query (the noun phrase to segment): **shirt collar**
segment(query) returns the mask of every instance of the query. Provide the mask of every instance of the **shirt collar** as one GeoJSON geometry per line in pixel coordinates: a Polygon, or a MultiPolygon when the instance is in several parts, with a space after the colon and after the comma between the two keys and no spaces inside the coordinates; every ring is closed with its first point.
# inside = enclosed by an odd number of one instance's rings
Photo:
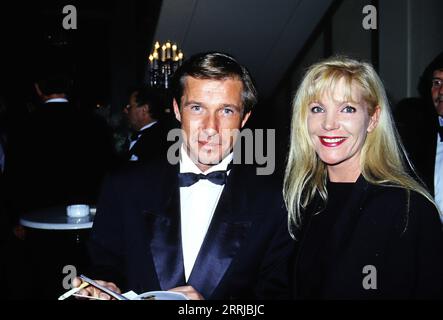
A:
{"type": "Polygon", "coordinates": [[[155,124],[156,123],[158,122],[156,121],[154,121],[144,126],[139,130],[138,130],[139,132],[149,128],[155,124]]]}
{"type": "Polygon", "coordinates": [[[439,122],[440,126],[442,126],[443,128],[443,117],[441,116],[437,117],[439,118],[439,122]]]}
{"type": "MultiPolygon", "coordinates": [[[[183,143],[180,150],[180,172],[182,172],[203,173],[191,159],[189,155],[187,153],[184,147],[183,143]]],[[[227,170],[228,165],[232,162],[233,156],[233,152],[232,152],[226,156],[220,163],[211,167],[206,171],[204,173],[206,174],[215,171],[222,171],[227,170]]]]}
{"type": "Polygon", "coordinates": [[[64,98],[51,98],[53,99],[49,99],[45,101],[45,104],[49,103],[58,102],[66,102],[64,103],[68,102],[68,100],[64,98]]]}

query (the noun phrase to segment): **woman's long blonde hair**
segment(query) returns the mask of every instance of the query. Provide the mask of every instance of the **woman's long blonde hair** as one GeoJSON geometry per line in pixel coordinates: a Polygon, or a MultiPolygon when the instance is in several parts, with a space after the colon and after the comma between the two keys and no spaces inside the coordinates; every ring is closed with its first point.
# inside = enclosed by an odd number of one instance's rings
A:
{"type": "Polygon", "coordinates": [[[416,191],[424,196],[435,205],[431,195],[407,173],[405,162],[412,168],[394,125],[386,93],[381,81],[371,64],[344,57],[333,57],[313,65],[308,69],[293,101],[293,111],[291,123],[291,131],[290,148],[285,175],[283,192],[285,201],[289,214],[289,225],[299,227],[301,223],[301,213],[311,202],[317,193],[326,204],[327,199],[327,192],[326,188],[327,174],[326,166],[316,154],[313,143],[308,132],[307,121],[309,106],[312,102],[319,101],[323,94],[333,92],[335,86],[343,78],[347,87],[346,95],[349,100],[352,96],[351,88],[353,83],[362,89],[362,96],[369,106],[368,112],[371,117],[377,107],[381,108],[378,124],[374,130],[368,134],[361,152],[360,166],[363,177],[370,183],[378,185],[389,185],[416,191]]]}

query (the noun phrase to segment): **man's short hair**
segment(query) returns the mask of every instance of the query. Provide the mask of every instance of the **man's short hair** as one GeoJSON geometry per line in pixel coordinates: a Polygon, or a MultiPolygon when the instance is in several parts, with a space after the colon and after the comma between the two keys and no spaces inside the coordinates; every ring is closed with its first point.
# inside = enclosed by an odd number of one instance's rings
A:
{"type": "Polygon", "coordinates": [[[185,82],[185,78],[188,76],[198,79],[211,79],[216,80],[233,79],[237,79],[241,81],[243,85],[242,94],[242,101],[244,109],[244,113],[250,112],[257,102],[257,93],[250,75],[246,68],[238,63],[232,56],[223,53],[215,52],[211,52],[207,53],[202,53],[194,55],[184,62],[182,66],[175,72],[172,84],[173,96],[179,105],[183,94],[185,82]]]}
{"type": "Polygon", "coordinates": [[[158,89],[149,87],[139,87],[134,89],[130,92],[135,93],[135,99],[138,108],[144,105],[148,105],[150,114],[152,118],[157,120],[161,118],[164,112],[163,107],[163,101],[162,96],[158,89]]]}
{"type": "Polygon", "coordinates": [[[421,96],[427,100],[431,99],[431,86],[432,86],[431,82],[433,77],[433,73],[437,70],[443,70],[443,52],[442,52],[438,55],[437,55],[425,69],[419,81],[418,88],[418,90],[421,96]]]}
{"type": "Polygon", "coordinates": [[[62,73],[48,73],[44,75],[41,75],[37,82],[41,92],[45,95],[56,94],[64,94],[69,95],[72,86],[72,82],[71,78],[67,75],[62,73]]]}

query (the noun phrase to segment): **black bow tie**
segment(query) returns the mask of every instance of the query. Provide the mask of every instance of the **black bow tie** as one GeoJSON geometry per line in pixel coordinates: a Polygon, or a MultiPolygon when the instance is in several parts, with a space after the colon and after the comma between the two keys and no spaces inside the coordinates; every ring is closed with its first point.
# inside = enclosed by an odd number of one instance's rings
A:
{"type": "Polygon", "coordinates": [[[443,126],[438,126],[438,131],[440,138],[440,142],[443,142],[443,126]]]}
{"type": "Polygon", "coordinates": [[[227,175],[227,171],[214,171],[207,174],[201,174],[203,173],[198,174],[190,172],[182,173],[178,173],[179,185],[181,187],[188,187],[194,184],[200,180],[201,179],[206,179],[215,184],[219,185],[223,185],[226,183],[227,175]]]}
{"type": "Polygon", "coordinates": [[[133,132],[130,137],[130,140],[133,141],[138,139],[142,134],[146,132],[149,128],[146,128],[146,129],[138,131],[133,132]]]}

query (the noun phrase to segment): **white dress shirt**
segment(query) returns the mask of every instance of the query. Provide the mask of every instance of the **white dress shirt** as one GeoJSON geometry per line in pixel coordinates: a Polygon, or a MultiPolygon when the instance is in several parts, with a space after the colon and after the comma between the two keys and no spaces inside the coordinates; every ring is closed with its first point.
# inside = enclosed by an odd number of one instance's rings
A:
{"type": "MultiPolygon", "coordinates": [[[[437,140],[436,155],[434,175],[434,180],[435,200],[439,208],[441,213],[440,217],[443,223],[443,142],[440,142],[440,138],[438,135],[437,140]]],[[[443,126],[443,117],[439,116],[439,122],[440,126],[443,126]]]]}
{"type": "MultiPolygon", "coordinates": [[[[225,185],[217,185],[205,179],[201,179],[190,187],[180,187],[181,230],[182,236],[182,246],[184,263],[185,279],[188,280],[195,262],[211,221],[223,189],[225,185]]],[[[192,161],[182,146],[180,153],[180,173],[186,172],[203,173],[192,161]]],[[[226,170],[233,157],[232,152],[218,164],[205,171],[204,174],[221,170],[226,170]]]]}
{"type": "MultiPolygon", "coordinates": [[[[154,121],[144,126],[139,130],[137,131],[143,131],[141,130],[147,129],[154,125],[158,121],[154,121]]],[[[137,139],[130,141],[129,150],[131,150],[138,140],[139,136],[138,135],[137,139]]],[[[130,161],[138,161],[138,157],[137,156],[133,154],[129,160],[130,161]]]]}

